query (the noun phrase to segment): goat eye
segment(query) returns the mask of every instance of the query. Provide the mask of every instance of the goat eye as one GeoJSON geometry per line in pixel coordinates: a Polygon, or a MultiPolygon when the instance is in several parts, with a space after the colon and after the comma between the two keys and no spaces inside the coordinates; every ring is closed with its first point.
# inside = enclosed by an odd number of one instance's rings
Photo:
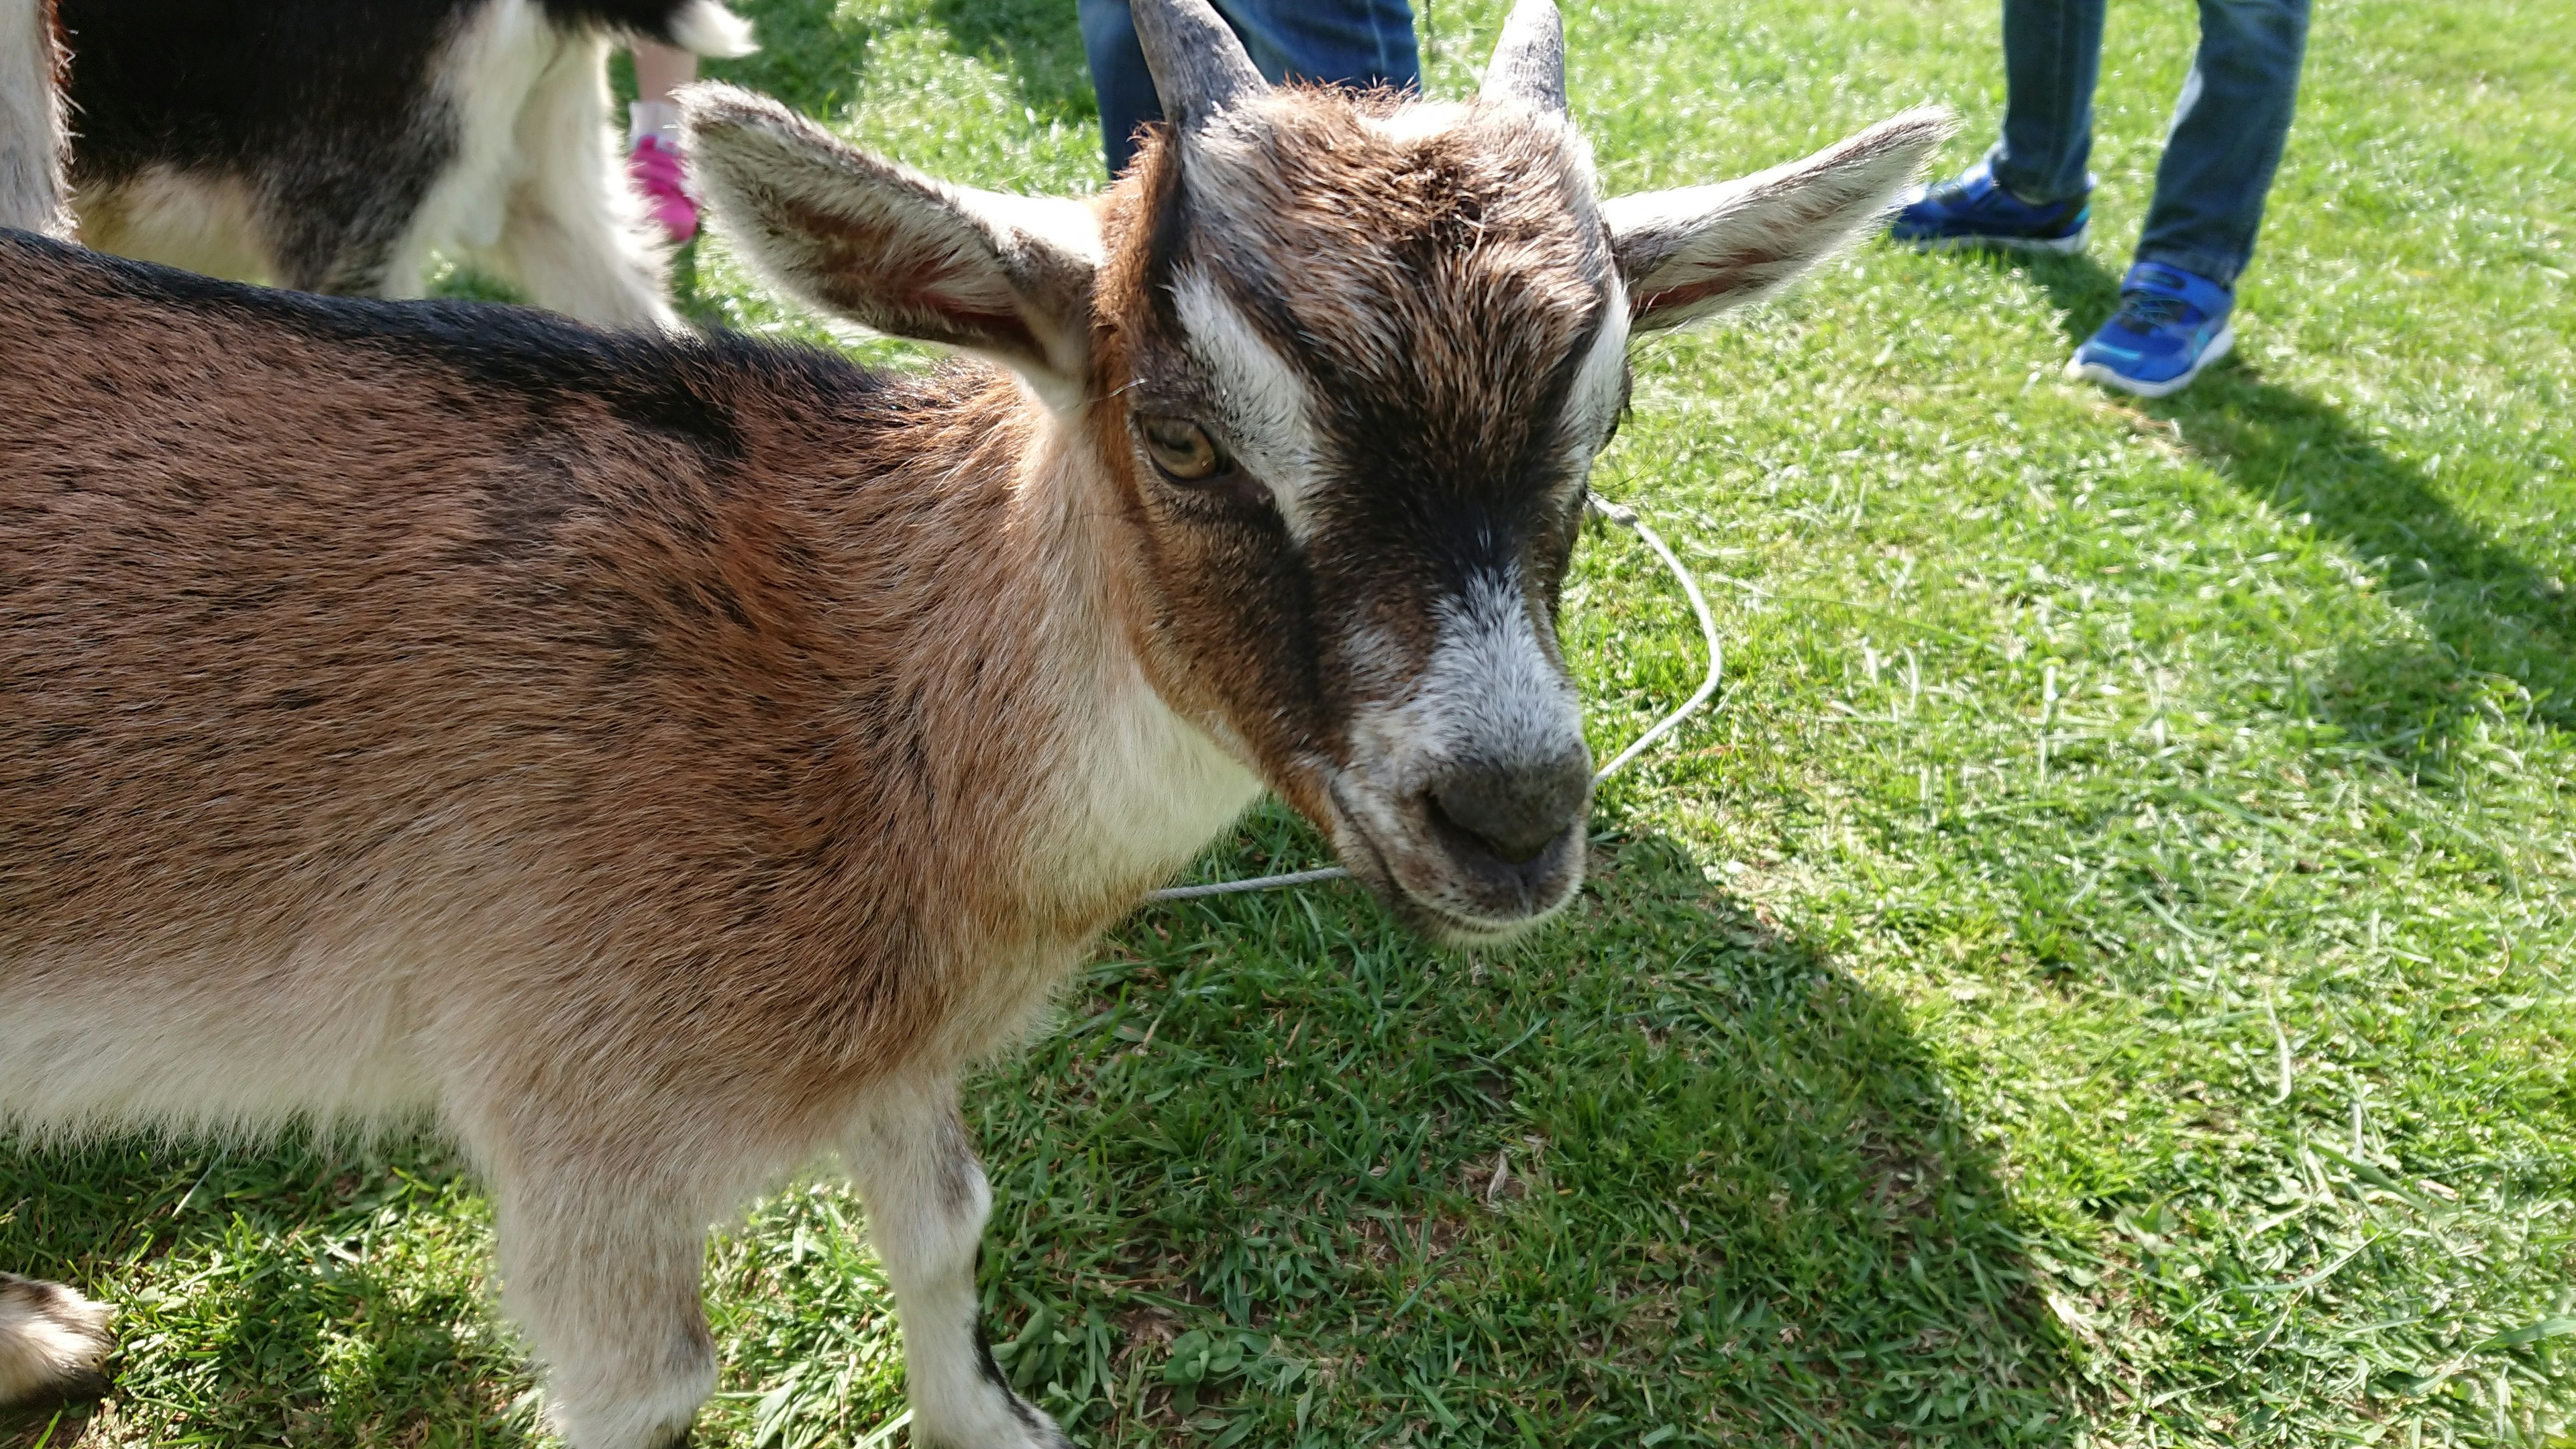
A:
{"type": "Polygon", "coordinates": [[[1176,481],[1195,482],[1210,480],[1231,470],[1231,461],[1202,427],[1185,419],[1167,416],[1142,416],[1137,422],[1146,450],[1158,469],[1176,481]]]}

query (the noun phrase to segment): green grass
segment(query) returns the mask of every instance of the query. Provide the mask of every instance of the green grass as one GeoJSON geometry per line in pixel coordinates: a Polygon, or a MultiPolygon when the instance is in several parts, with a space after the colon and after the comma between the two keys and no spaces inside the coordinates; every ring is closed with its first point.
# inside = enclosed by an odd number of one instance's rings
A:
{"type": "MultiPolygon", "coordinates": [[[[997,1198],[984,1281],[1010,1372],[1091,1444],[1678,1446],[1701,1444],[2566,1445],[2576,1428],[2576,466],[2576,8],[2566,0],[2360,0],[2321,11],[2301,111],[2241,312],[2242,357],[2173,402],[2136,406],[2057,379],[2064,353],[2107,309],[2193,35],[2188,6],[2113,11],[2092,255],[2035,265],[1867,248],[1762,315],[1643,352],[1634,410],[1598,486],[1646,507],[1707,580],[1731,643],[1722,702],[1603,795],[1595,880],[1567,920],[1513,951],[1448,957],[1407,940],[1349,888],[1141,911],[1066,993],[1061,1027],[972,1091],[997,1198]]],[[[251,1151],[122,1142],[78,1152],[0,1151],[0,1267],[69,1276],[124,1306],[121,1390],[89,1442],[414,1446],[534,1442],[534,1404],[491,1300],[486,1204],[434,1146],[251,1151]]],[[[1572,93],[1616,186],[1674,185],[1771,164],[1909,103],[1945,99],[1970,119],[1944,165],[1974,154],[2001,99],[1992,4],[1679,1],[1574,12],[1572,93]]],[[[994,186],[1094,187],[1097,144],[1068,2],[748,2],[771,48],[723,69],[925,169],[994,186]]],[[[851,1444],[901,1411],[899,1358],[882,1289],[839,1189],[803,1183],[766,1201],[712,1252],[709,1292],[728,1368],[702,1433],[725,1446],[851,1444]]],[[[1624,741],[1697,677],[1695,631],[1651,555],[1615,529],[1584,546],[1567,624],[1601,747],[1624,741]]],[[[708,244],[686,276],[697,316],[812,337],[708,244]]],[[[1432,88],[1464,93],[1501,7],[1443,0],[1430,11],[1432,88]]],[[[1311,833],[1262,814],[1206,870],[1312,863],[1311,833]]]]}

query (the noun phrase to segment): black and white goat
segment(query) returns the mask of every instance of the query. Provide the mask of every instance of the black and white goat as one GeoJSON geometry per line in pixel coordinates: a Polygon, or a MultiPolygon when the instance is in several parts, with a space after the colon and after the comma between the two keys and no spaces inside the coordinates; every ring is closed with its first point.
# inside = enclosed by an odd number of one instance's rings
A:
{"type": "Polygon", "coordinates": [[[40,202],[10,201],[46,190],[48,109],[68,100],[73,130],[66,178],[80,240],[101,249],[216,275],[320,292],[383,297],[418,296],[434,251],[468,261],[518,285],[535,303],[599,325],[674,327],[663,254],[624,175],[611,133],[605,60],[613,44],[648,37],[714,56],[750,50],[750,28],[715,0],[0,0],[0,217],[37,221],[40,202]],[[64,96],[50,84],[49,29],[69,53],[64,96]]]}
{"type": "MultiPolygon", "coordinates": [[[[1404,918],[1448,939],[1507,935],[1556,911],[1581,880],[1588,766],[1555,618],[1591,465],[1621,411],[1630,338],[1769,293],[1872,223],[1946,129],[1940,114],[1912,112],[1796,163],[1728,184],[1604,201],[1565,108],[1557,15],[1541,0],[1515,10],[1479,98],[1456,105],[1267,85],[1204,0],[1137,0],[1138,27],[1174,124],[1096,201],[1021,199],[946,185],[850,148],[772,102],[719,86],[691,99],[691,146],[717,220],[780,287],[842,317],[969,354],[927,376],[874,375],[819,351],[591,330],[516,308],[315,298],[230,285],[18,236],[0,239],[0,1128],[47,1138],[134,1127],[254,1135],[288,1124],[425,1120],[462,1145],[495,1194],[504,1298],[547,1367],[551,1412],[576,1449],[679,1444],[717,1371],[698,1293],[705,1232],[768,1182],[834,1150],[852,1173],[902,1318],[917,1445],[1017,1449],[1065,1443],[983,1352],[974,1270],[989,1196],[958,1107],[959,1072],[1025,1033],[1097,937],[1269,786],[1326,831],[1356,875],[1404,918]]],[[[67,1288],[0,1279],[0,1400],[79,1389],[107,1343],[101,1310],[67,1288]]]]}

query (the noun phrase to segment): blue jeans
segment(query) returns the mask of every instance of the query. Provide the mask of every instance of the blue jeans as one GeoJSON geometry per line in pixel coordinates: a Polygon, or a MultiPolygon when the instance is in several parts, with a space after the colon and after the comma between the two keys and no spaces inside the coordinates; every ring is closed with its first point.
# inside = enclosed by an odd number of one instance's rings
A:
{"type": "MultiPolygon", "coordinates": [[[[1408,0],[1210,0],[1216,10],[1243,41],[1253,63],[1274,83],[1294,78],[1366,87],[1380,84],[1418,89],[1420,81],[1418,52],[1408,0]]],[[[1125,168],[1133,152],[1133,136],[1141,124],[1162,119],[1162,110],[1136,36],[1127,0],[1079,0],[1079,23],[1098,98],[1107,166],[1113,177],[1125,168]]]]}
{"type": "MultiPolygon", "coordinates": [[[[2232,288],[2251,256],[2265,201],[2290,126],[2310,13],[2310,0],[2199,0],[2201,36],[2194,64],[2175,109],[2137,257],[2174,266],[2232,288]]],[[[2012,194],[2041,205],[2085,192],[2106,0],[2003,0],[2003,28],[2009,96],[2001,140],[1989,155],[1995,177],[2012,194]]]]}

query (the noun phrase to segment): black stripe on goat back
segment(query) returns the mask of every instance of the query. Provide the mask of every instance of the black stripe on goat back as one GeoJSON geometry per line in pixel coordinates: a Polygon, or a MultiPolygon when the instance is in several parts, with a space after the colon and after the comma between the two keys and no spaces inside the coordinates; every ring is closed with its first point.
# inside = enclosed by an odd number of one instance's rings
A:
{"type": "Polygon", "coordinates": [[[13,308],[63,304],[80,295],[129,297],[177,317],[274,329],[407,365],[430,367],[540,416],[597,405],[625,424],[681,441],[722,470],[745,453],[735,407],[745,394],[761,394],[778,409],[825,429],[870,430],[885,424],[905,393],[900,380],[818,348],[762,342],[726,332],[687,338],[605,331],[539,309],[465,301],[393,301],[316,295],[240,284],[70,246],[27,232],[0,228],[0,369],[20,364],[9,355],[13,308]]]}

